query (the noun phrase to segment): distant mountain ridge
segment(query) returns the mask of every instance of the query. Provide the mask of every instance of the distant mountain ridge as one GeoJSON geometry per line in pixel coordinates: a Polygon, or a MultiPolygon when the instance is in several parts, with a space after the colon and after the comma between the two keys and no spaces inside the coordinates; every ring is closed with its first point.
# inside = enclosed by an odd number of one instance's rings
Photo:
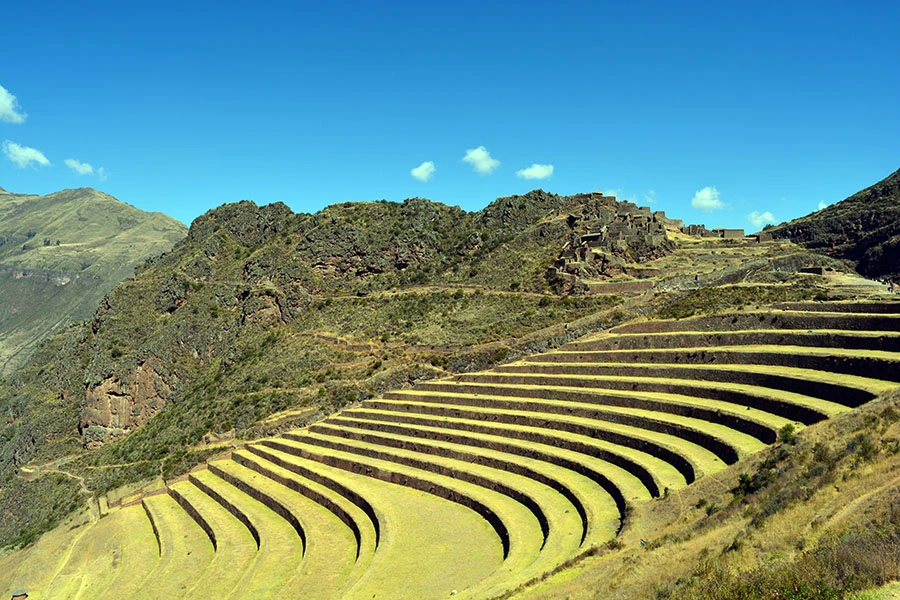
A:
{"type": "Polygon", "coordinates": [[[161,213],[147,213],[91,188],[69,189],[44,196],[10,193],[0,188],[0,374],[7,374],[23,363],[43,339],[66,324],[90,318],[102,297],[117,283],[133,275],[133,267],[147,258],[168,250],[186,234],[186,227],[176,220],[161,213]]]}
{"type": "Polygon", "coordinates": [[[771,228],[770,232],[776,237],[787,238],[810,249],[837,258],[853,261],[861,274],[870,277],[900,279],[900,169],[883,180],[843,200],[811,214],[771,228]]]}

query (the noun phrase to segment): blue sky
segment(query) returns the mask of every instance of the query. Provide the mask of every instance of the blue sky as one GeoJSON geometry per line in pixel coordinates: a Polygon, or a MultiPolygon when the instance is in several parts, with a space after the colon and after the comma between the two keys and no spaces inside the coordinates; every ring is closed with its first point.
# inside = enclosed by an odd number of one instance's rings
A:
{"type": "Polygon", "coordinates": [[[94,186],[144,210],[163,211],[187,223],[214,206],[247,198],[261,204],[281,200],[297,211],[311,212],[338,201],[424,197],[476,211],[497,197],[539,188],[563,194],[602,189],[694,223],[751,229],[804,215],[883,179],[900,166],[900,4],[896,2],[570,2],[336,3],[124,2],[50,2],[7,3],[0,11],[4,39],[0,57],[0,187],[15,192],[44,194],[70,187],[94,186]]]}

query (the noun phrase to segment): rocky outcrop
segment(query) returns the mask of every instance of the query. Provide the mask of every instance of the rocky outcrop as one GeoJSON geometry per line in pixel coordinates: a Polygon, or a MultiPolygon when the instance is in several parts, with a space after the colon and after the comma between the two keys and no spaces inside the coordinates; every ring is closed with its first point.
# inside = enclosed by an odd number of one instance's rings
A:
{"type": "Polygon", "coordinates": [[[90,449],[128,433],[144,424],[161,410],[170,399],[172,390],[171,386],[152,365],[144,361],[132,372],[122,377],[112,374],[95,385],[88,386],[85,390],[85,403],[79,426],[85,448],[90,449]]]}

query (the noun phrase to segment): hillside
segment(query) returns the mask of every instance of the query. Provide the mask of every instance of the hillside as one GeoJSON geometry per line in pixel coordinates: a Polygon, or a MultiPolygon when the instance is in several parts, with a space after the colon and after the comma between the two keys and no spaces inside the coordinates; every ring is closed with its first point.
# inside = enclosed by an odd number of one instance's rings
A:
{"type": "Polygon", "coordinates": [[[868,277],[900,280],[900,169],[883,180],[843,200],[811,214],[777,226],[769,230],[774,236],[787,238],[800,245],[836,258],[852,261],[860,273],[868,277]]]}
{"type": "MultiPolygon", "coordinates": [[[[573,198],[539,192],[502,198],[475,214],[418,198],[399,203],[348,203],[332,206],[316,214],[293,214],[283,203],[259,207],[247,201],[222,206],[196,219],[187,236],[169,252],[138,265],[136,277],[123,282],[104,298],[90,321],[55,336],[0,387],[1,423],[0,471],[10,483],[0,494],[47,494],[48,478],[27,486],[8,476],[29,464],[75,459],[72,468],[82,470],[89,489],[101,493],[129,481],[179,472],[210,455],[204,440],[248,436],[321,417],[346,404],[440,373],[481,368],[517,353],[546,346],[558,333],[546,329],[614,305],[611,297],[558,298],[548,295],[547,268],[574,232],[567,219],[570,212],[617,204],[613,198],[573,198]]],[[[0,540],[27,539],[44,525],[26,512],[0,523],[0,540]]]]}
{"type": "Polygon", "coordinates": [[[133,275],[133,267],[145,259],[168,250],[185,235],[187,229],[180,223],[160,213],[146,213],[89,187],[40,196],[16,194],[0,191],[0,374],[8,374],[21,364],[49,334],[71,323],[89,318],[104,295],[117,283],[133,275]]]}
{"type": "MultiPolygon", "coordinates": [[[[503,597],[516,590],[541,593],[546,578],[553,598],[574,575],[564,567],[592,568],[573,596],[590,597],[597,559],[623,545],[634,565],[634,535],[646,537],[640,516],[713,480],[721,495],[740,468],[750,473],[772,442],[788,443],[884,401],[896,389],[897,305],[884,305],[884,287],[840,270],[841,263],[790,244],[673,236],[625,227],[638,208],[599,195],[559,196],[537,191],[498,200],[475,214],[422,199],[334,205],[314,215],[295,214],[283,205],[228,204],[202,215],[169,253],[148,260],[104,298],[91,320],[52,336],[26,364],[0,385],[0,545],[25,549],[2,558],[8,584],[24,583],[59,596],[139,597],[150,592],[179,597],[254,594],[369,598],[390,589],[391,597],[503,597]],[[620,236],[584,246],[585,234],[614,221],[620,236]]],[[[857,455],[836,442],[834,467],[857,455]]],[[[881,441],[865,458],[889,456],[890,441],[881,441]]],[[[746,497],[765,486],[750,477],[746,497]]]]}

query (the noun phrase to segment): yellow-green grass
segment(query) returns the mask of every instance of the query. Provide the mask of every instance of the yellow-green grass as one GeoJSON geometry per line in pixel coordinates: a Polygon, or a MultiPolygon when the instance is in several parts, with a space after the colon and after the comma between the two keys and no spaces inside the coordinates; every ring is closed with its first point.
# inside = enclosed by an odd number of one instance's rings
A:
{"type": "MultiPolygon", "coordinates": [[[[254,445],[235,452],[231,455],[235,462],[257,472],[295,494],[307,499],[324,508],[336,518],[344,527],[334,529],[332,533],[349,535],[352,542],[352,551],[354,562],[354,573],[361,573],[368,564],[377,547],[378,529],[373,518],[368,515],[365,510],[330,487],[307,477],[303,474],[315,476],[312,472],[302,469],[293,461],[293,457],[286,461],[270,448],[254,445]]],[[[347,578],[353,580],[353,574],[347,578]]]]}
{"type": "MultiPolygon", "coordinates": [[[[258,532],[259,544],[256,561],[252,564],[246,575],[238,584],[234,598],[274,597],[282,593],[300,569],[303,559],[303,541],[287,520],[256,499],[251,497],[217,475],[211,469],[194,473],[193,478],[238,508],[250,521],[258,532]]],[[[219,461],[210,463],[210,467],[217,465],[219,461]]]]}
{"type": "MultiPolygon", "coordinates": [[[[579,544],[609,541],[617,529],[618,512],[614,501],[607,492],[585,477],[551,464],[522,458],[499,451],[484,449],[476,453],[470,448],[450,443],[430,443],[414,437],[399,435],[388,436],[342,427],[340,423],[331,422],[310,427],[308,439],[321,437],[333,439],[341,447],[358,451],[383,459],[451,476],[499,491],[507,488],[515,492],[513,498],[523,494],[533,499],[546,517],[548,529],[547,538],[558,537],[565,530],[565,545],[570,545],[572,532],[577,534],[579,544]],[[601,535],[590,526],[591,522],[599,524],[601,514],[606,523],[601,535]]],[[[554,545],[551,540],[545,547],[554,545]]]]}
{"type": "MultiPolygon", "coordinates": [[[[67,522],[40,537],[37,542],[20,550],[0,555],[0,590],[11,590],[17,588],[32,590],[46,589],[56,572],[65,565],[78,541],[87,531],[91,523],[89,511],[85,510],[67,522]]],[[[153,539],[154,551],[156,543],[153,539]]]]}
{"type": "Polygon", "coordinates": [[[588,517],[598,534],[605,529],[603,525],[593,525],[595,521],[603,522],[609,517],[603,495],[609,495],[620,515],[613,515],[618,522],[626,511],[626,503],[651,499],[651,495],[640,479],[621,467],[559,446],[533,441],[528,442],[518,441],[503,435],[461,431],[419,424],[415,426],[374,420],[354,418],[342,415],[328,419],[325,423],[392,436],[396,436],[400,439],[409,438],[414,441],[427,440],[430,445],[439,445],[438,450],[448,443],[454,451],[465,452],[467,448],[476,448],[476,453],[491,452],[489,456],[512,460],[512,456],[534,469],[536,462],[543,462],[563,470],[563,476],[570,477],[566,473],[576,473],[603,490],[605,494],[598,491],[589,499],[589,503],[602,503],[599,511],[595,510],[595,517],[588,517]]]}
{"type": "Polygon", "coordinates": [[[541,413],[569,415],[630,425],[643,429],[665,432],[693,441],[712,451],[726,463],[731,464],[745,455],[760,450],[765,444],[759,438],[730,426],[693,416],[636,406],[625,406],[594,404],[570,400],[563,394],[561,399],[554,398],[538,385],[532,389],[540,395],[527,395],[527,391],[522,386],[502,388],[489,384],[459,385],[460,391],[424,390],[420,392],[399,391],[385,396],[390,400],[476,406],[541,413]]]}
{"type": "Polygon", "coordinates": [[[507,376],[511,383],[504,383],[505,374],[499,373],[483,383],[481,376],[475,381],[430,382],[422,386],[423,392],[417,393],[411,390],[392,392],[386,396],[399,399],[401,394],[406,398],[424,400],[440,393],[454,395],[459,400],[461,391],[470,395],[470,402],[485,395],[510,396],[532,399],[561,400],[587,405],[633,407],[657,412],[679,414],[725,425],[753,436],[766,444],[775,441],[777,431],[793,420],[763,411],[748,411],[745,406],[724,401],[662,392],[649,392],[629,390],[602,390],[571,386],[519,383],[514,376],[507,376]]]}
{"type": "MultiPolygon", "coordinates": [[[[760,387],[777,387],[783,383],[787,387],[794,383],[788,380],[804,382],[818,382],[836,390],[831,393],[839,396],[844,392],[861,390],[869,394],[855,393],[854,397],[870,399],[896,386],[894,381],[817,369],[771,364],[741,363],[698,363],[674,362],[670,363],[656,362],[609,362],[593,361],[583,353],[560,353],[545,355],[549,360],[540,360],[541,356],[516,363],[509,368],[526,369],[531,366],[542,367],[553,365],[565,365],[569,373],[578,374],[587,367],[592,369],[591,373],[603,375],[605,371],[624,371],[637,377],[643,376],[671,378],[682,372],[686,378],[714,381],[728,381],[729,376],[737,378],[738,374],[754,374],[760,376],[754,384],[760,387]]],[[[900,369],[894,353],[894,360],[886,361],[885,369],[890,370],[900,369]]],[[[829,389],[810,391],[821,398],[829,394],[829,389]]],[[[887,376],[896,379],[898,375],[888,371],[887,376]]]]}
{"type": "MultiPolygon", "coordinates": [[[[503,548],[505,559],[512,564],[526,565],[537,559],[545,542],[546,528],[542,527],[541,516],[532,498],[528,505],[503,493],[490,490],[469,482],[380,459],[332,448],[321,448],[297,439],[283,438],[269,446],[294,455],[308,462],[313,461],[328,466],[363,473],[370,477],[404,485],[471,508],[491,524],[503,548]],[[499,502],[485,503],[484,498],[495,500],[494,495],[503,499],[499,502]]],[[[308,438],[308,432],[298,431],[296,437],[304,439],[308,438]]]]}
{"type": "Polygon", "coordinates": [[[864,591],[849,596],[849,600],[897,600],[900,596],[900,582],[894,581],[878,588],[864,591]]]}
{"type": "Polygon", "coordinates": [[[139,581],[151,571],[159,559],[157,544],[146,517],[140,507],[115,510],[99,521],[83,523],[80,528],[73,531],[63,528],[45,536],[34,546],[21,553],[14,554],[16,564],[4,565],[0,559],[0,584],[4,590],[21,587],[29,591],[32,598],[88,599],[93,598],[127,598],[131,592],[128,585],[135,580],[139,581]]]}
{"type": "Polygon", "coordinates": [[[663,348],[682,349],[699,348],[708,345],[749,345],[760,343],[775,345],[785,343],[795,346],[846,349],[877,350],[887,348],[900,348],[900,333],[883,331],[850,331],[839,329],[794,330],[769,328],[751,329],[742,328],[701,331],[622,333],[603,332],[592,334],[565,345],[564,348],[574,350],[614,350],[663,348]]]}
{"type": "Polygon", "coordinates": [[[559,415],[529,410],[500,409],[461,405],[387,400],[368,401],[367,406],[398,413],[409,412],[463,417],[471,419],[537,426],[553,430],[565,430],[600,438],[633,448],[641,449],[673,463],[688,480],[692,481],[706,473],[715,472],[725,467],[725,462],[709,449],[679,436],[635,426],[593,419],[587,417],[559,415]]]}
{"type": "Polygon", "coordinates": [[[306,535],[306,546],[303,561],[295,575],[281,592],[287,597],[312,596],[319,598],[339,598],[340,589],[347,583],[354,569],[357,551],[355,539],[349,529],[331,512],[321,505],[285,487],[257,472],[234,461],[221,461],[216,463],[217,467],[231,476],[260,491],[290,510],[300,522],[306,535]]]}
{"type": "Polygon", "coordinates": [[[666,488],[675,489],[686,486],[688,480],[680,470],[669,462],[637,447],[626,447],[618,443],[563,429],[547,429],[542,424],[532,425],[502,423],[454,416],[423,414],[407,414],[367,408],[345,409],[340,416],[389,424],[406,424],[418,427],[432,427],[436,429],[493,435],[530,444],[541,444],[563,448],[597,461],[599,469],[605,463],[621,468],[639,480],[650,496],[657,496],[666,488]]]}
{"type": "MultiPolygon", "coordinates": [[[[794,419],[807,424],[848,411],[847,406],[826,400],[775,388],[763,388],[755,385],[693,379],[649,377],[596,375],[581,375],[573,376],[562,373],[507,372],[512,382],[514,376],[523,380],[531,379],[541,385],[556,380],[563,384],[571,386],[577,381],[580,387],[598,389],[612,389],[618,391],[630,389],[642,391],[667,392],[712,399],[725,399],[757,410],[781,414],[789,419],[793,415],[783,414],[795,407],[803,412],[794,419]]],[[[459,380],[466,381],[471,377],[461,375],[459,380]]]]}
{"type": "Polygon", "coordinates": [[[673,320],[668,319],[636,321],[619,326],[611,330],[612,333],[629,333],[691,331],[708,331],[714,329],[736,330],[743,329],[764,329],[807,330],[836,329],[848,331],[884,331],[893,332],[900,331],[900,315],[892,314],[872,314],[837,312],[810,312],[787,310],[762,310],[760,311],[743,311],[739,313],[727,313],[673,320]]]}
{"type": "Polygon", "coordinates": [[[564,347],[557,351],[527,358],[525,362],[569,362],[683,364],[729,364],[736,365],[749,364],[799,368],[895,381],[900,380],[900,357],[897,352],[872,349],[851,349],[805,346],[792,346],[786,342],[778,345],[767,344],[721,345],[712,344],[693,348],[677,348],[618,350],[581,350],[564,347]]]}
{"type": "MultiPolygon", "coordinates": [[[[206,534],[175,500],[166,493],[143,498],[142,503],[158,533],[160,557],[155,568],[140,583],[136,588],[134,597],[151,599],[156,598],[188,598],[198,595],[202,595],[202,591],[195,589],[198,580],[214,559],[214,551],[206,534]]],[[[136,505],[122,510],[140,510],[136,505]]]]}
{"type": "Polygon", "coordinates": [[[198,590],[202,590],[206,596],[219,598],[240,597],[240,583],[246,574],[252,570],[258,555],[256,542],[247,527],[219,503],[188,481],[182,481],[171,486],[172,492],[188,503],[213,531],[215,538],[215,555],[208,567],[198,577],[198,590]]]}
{"type": "MultiPolygon", "coordinates": [[[[477,584],[495,572],[508,575],[508,568],[521,569],[535,559],[536,551],[528,552],[529,546],[517,540],[516,549],[504,562],[502,547],[492,526],[477,513],[461,505],[419,490],[380,479],[375,471],[354,472],[268,447],[265,452],[289,463],[295,462],[353,490],[370,501],[381,524],[381,539],[370,563],[358,581],[342,591],[341,597],[350,600],[378,598],[399,600],[449,596],[453,589],[462,591],[477,584]]],[[[482,498],[516,527],[515,536],[541,536],[537,523],[527,509],[499,494],[486,492],[482,498]]]]}

